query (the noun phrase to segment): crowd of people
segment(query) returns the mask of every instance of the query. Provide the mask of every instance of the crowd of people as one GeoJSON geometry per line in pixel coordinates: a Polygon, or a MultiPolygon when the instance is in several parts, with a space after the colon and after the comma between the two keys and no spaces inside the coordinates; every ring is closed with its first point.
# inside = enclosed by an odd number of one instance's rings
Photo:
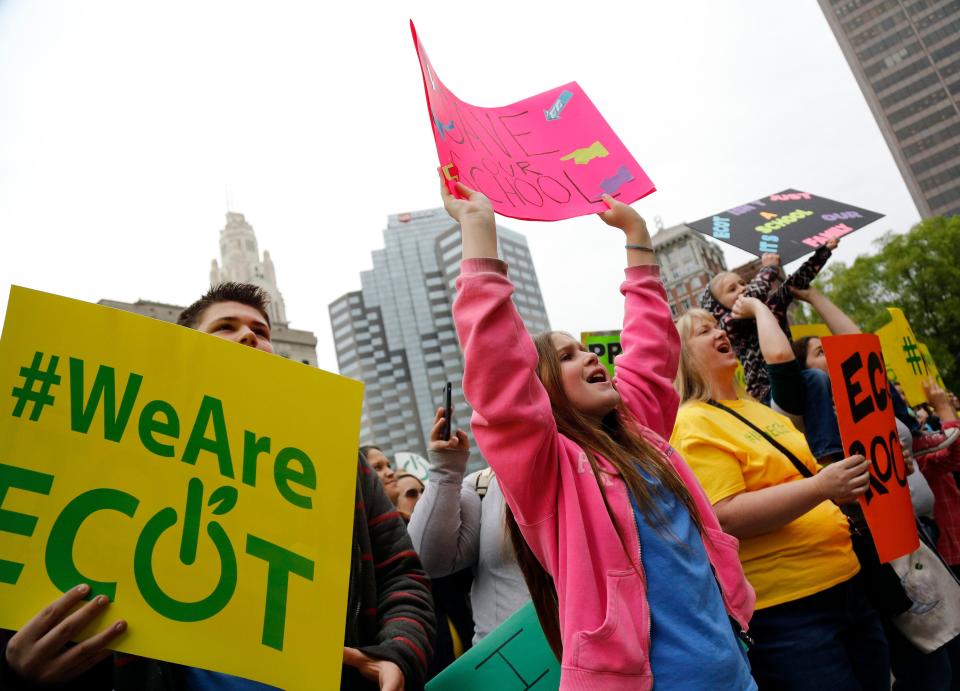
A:
{"type": "MultiPolygon", "coordinates": [[[[560,663],[562,689],[909,690],[937,691],[960,688],[960,638],[927,650],[899,626],[903,614],[928,610],[890,564],[881,564],[858,500],[870,486],[869,460],[844,451],[833,403],[830,377],[819,338],[791,340],[786,309],[795,298],[809,303],[835,335],[859,333],[858,326],[810,283],[837,245],[832,239],[790,276],[785,276],[775,255],[764,255],[762,271],[749,283],[728,272],[711,280],[700,305],[673,323],[646,223],[632,208],[607,195],[600,221],[622,232],[626,254],[622,348],[612,377],[583,343],[563,332],[529,335],[513,301],[507,265],[498,258],[495,216],[485,196],[458,183],[456,196],[441,183],[444,206],[461,227],[463,254],[453,314],[464,358],[463,390],[474,411],[470,430],[489,468],[466,475],[471,443],[462,428],[445,432],[444,408],[438,409],[430,435],[428,480],[395,470],[383,449],[371,444],[359,449],[349,600],[343,651],[342,689],[416,690],[532,600],[547,641],[560,663]],[[746,387],[734,375],[742,363],[746,387]]],[[[82,604],[90,586],[78,584],[20,628],[1,637],[0,688],[155,689],[223,690],[269,688],[237,677],[112,652],[109,647],[129,626],[122,620],[83,641],[70,642],[110,606],[102,595],[82,604]]],[[[890,386],[919,532],[952,579],[960,577],[960,449],[956,398],[930,379],[925,404],[910,408],[897,386],[890,386]]],[[[183,313],[181,325],[271,352],[265,296],[253,286],[226,284],[214,288],[183,313]]]]}

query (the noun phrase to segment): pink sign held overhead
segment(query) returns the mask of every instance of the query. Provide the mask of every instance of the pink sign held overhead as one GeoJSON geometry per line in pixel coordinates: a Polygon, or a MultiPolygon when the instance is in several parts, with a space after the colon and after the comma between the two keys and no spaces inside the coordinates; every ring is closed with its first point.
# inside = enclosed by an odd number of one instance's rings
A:
{"type": "Polygon", "coordinates": [[[444,86],[432,66],[411,22],[411,31],[420,62],[430,119],[443,175],[452,191],[457,180],[487,195],[497,213],[515,219],[549,221],[566,219],[607,210],[600,196],[607,193],[626,203],[631,203],[655,191],[654,185],[578,84],[573,82],[504,107],[480,108],[461,101],[444,86]]]}

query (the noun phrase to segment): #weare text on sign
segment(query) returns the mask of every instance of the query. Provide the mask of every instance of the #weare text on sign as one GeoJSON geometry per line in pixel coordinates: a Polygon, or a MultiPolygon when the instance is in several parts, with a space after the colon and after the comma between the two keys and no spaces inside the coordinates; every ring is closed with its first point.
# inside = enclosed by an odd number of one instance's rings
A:
{"type": "Polygon", "coordinates": [[[82,638],[123,617],[129,626],[115,648],[130,653],[228,673],[287,688],[336,688],[340,673],[357,465],[356,445],[362,390],[360,383],[181,327],[99,306],[16,287],[11,292],[0,348],[0,628],[18,629],[48,603],[79,583],[91,584],[92,594],[107,594],[114,603],[82,638]]]}

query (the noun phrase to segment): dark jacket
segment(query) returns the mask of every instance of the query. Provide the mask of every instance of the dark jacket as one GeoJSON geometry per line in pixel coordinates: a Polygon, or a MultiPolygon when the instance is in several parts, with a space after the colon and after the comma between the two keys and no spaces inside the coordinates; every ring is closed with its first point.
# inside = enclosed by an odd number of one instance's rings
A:
{"type": "MultiPolygon", "coordinates": [[[[406,690],[413,691],[422,687],[435,636],[433,603],[426,575],[408,537],[404,523],[386,495],[378,478],[361,457],[358,466],[350,580],[344,645],[358,648],[369,656],[394,662],[404,671],[406,690]]],[[[181,691],[184,687],[184,668],[174,664],[117,653],[70,683],[55,687],[37,687],[26,684],[14,676],[6,662],[6,645],[13,632],[0,632],[0,691],[13,691],[56,688],[72,691],[181,691]]],[[[377,689],[377,685],[364,679],[352,668],[344,667],[340,689],[360,690],[377,689]]]]}
{"type": "MultiPolygon", "coordinates": [[[[743,366],[747,391],[755,400],[763,402],[768,399],[770,389],[769,376],[761,353],[756,323],[754,319],[733,319],[730,310],[722,305],[713,295],[708,284],[701,297],[701,307],[711,313],[728,336],[737,357],[743,366]]],[[[774,315],[787,337],[792,340],[787,319],[787,309],[794,298],[789,287],[807,289],[833,253],[823,245],[776,289],[772,291],[772,286],[779,273],[778,267],[772,266],[764,267],[747,286],[746,296],[756,298],[764,302],[774,315]]]]}

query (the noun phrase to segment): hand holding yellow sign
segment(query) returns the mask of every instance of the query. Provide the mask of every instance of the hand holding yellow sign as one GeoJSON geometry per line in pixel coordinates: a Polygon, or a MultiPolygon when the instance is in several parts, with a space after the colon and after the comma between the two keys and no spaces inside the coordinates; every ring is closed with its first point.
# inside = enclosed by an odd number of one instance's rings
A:
{"type": "Polygon", "coordinates": [[[902,310],[895,307],[887,307],[892,320],[875,332],[880,339],[887,370],[887,377],[892,382],[899,383],[902,387],[909,405],[914,406],[927,400],[922,385],[924,377],[933,376],[943,385],[929,352],[923,344],[919,343],[902,310]]]}
{"type": "Polygon", "coordinates": [[[113,645],[119,650],[229,673],[292,689],[335,687],[340,672],[356,472],[356,447],[362,386],[353,381],[162,322],[17,287],[12,291],[0,346],[0,391],[12,397],[0,404],[0,627],[18,629],[46,604],[83,582],[92,586],[86,597],[109,596],[111,617],[126,619],[130,628],[113,645]]]}

